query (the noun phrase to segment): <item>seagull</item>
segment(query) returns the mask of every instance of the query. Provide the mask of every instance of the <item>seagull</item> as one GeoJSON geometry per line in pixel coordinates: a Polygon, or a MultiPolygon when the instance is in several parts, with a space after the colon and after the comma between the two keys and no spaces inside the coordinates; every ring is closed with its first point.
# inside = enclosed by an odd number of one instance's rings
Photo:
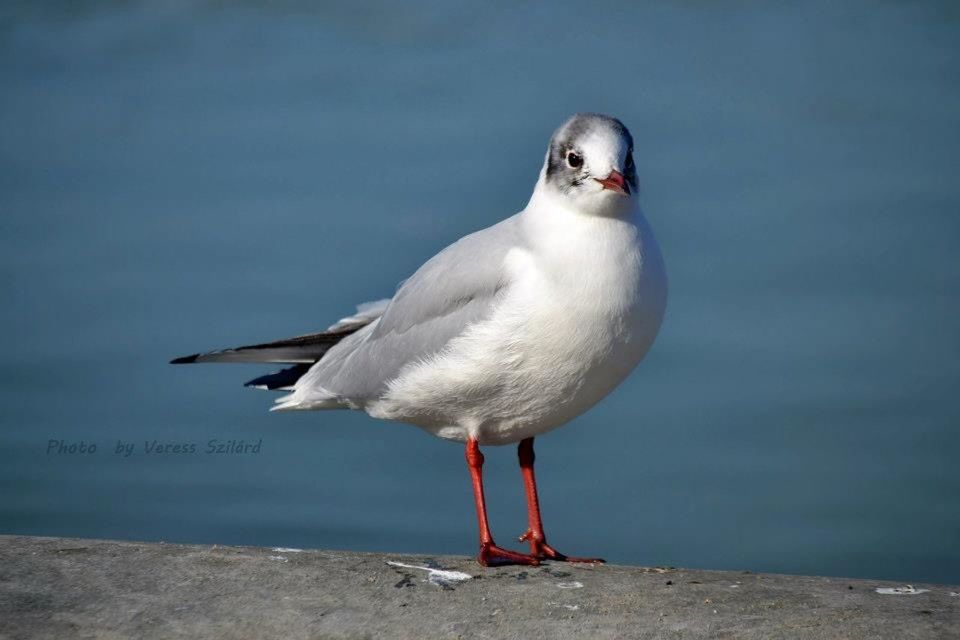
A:
{"type": "Polygon", "coordinates": [[[400,285],[392,298],[359,305],[357,312],[320,332],[272,342],[190,355],[171,363],[218,362],[280,363],[292,366],[247,382],[248,387],[288,392],[273,405],[276,411],[346,409],[363,411],[375,418],[412,424],[440,438],[464,443],[479,526],[479,563],[484,566],[509,564],[538,565],[541,561],[604,562],[598,558],[567,557],[548,544],[541,519],[534,469],[534,438],[560,426],[592,407],[623,381],[651,348],[662,321],[667,301],[667,280],[662,255],[650,226],[640,209],[632,136],[620,120],[604,115],[580,112],[567,119],[553,135],[533,194],[523,211],[462,238],[436,254],[400,285]],[[484,458],[480,446],[517,444],[528,509],[528,529],[518,540],[529,543],[529,555],[496,546],[488,523],[482,473],[484,458]]]}

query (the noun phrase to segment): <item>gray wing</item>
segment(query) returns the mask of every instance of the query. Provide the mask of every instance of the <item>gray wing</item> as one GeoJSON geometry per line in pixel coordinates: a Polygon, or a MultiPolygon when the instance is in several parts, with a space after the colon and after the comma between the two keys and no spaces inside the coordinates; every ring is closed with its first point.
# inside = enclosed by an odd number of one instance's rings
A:
{"type": "Polygon", "coordinates": [[[511,249],[524,244],[520,225],[516,215],[491,227],[466,236],[448,247],[429,260],[411,277],[403,282],[381,318],[347,337],[333,348],[297,382],[295,394],[279,400],[279,408],[308,408],[310,404],[330,406],[335,397],[349,403],[374,399],[381,396],[387,385],[407,364],[427,358],[441,350],[450,340],[463,333],[467,326],[489,315],[498,295],[507,284],[503,259],[511,249]]]}

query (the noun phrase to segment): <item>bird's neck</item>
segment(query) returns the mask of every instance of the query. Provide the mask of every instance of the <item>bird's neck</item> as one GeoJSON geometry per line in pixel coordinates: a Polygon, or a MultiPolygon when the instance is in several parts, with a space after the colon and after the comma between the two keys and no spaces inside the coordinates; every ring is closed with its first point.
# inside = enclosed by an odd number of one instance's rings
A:
{"type": "Polygon", "coordinates": [[[553,212],[548,214],[558,218],[594,217],[630,220],[639,214],[639,205],[636,196],[625,197],[609,192],[583,194],[578,196],[566,194],[546,182],[544,174],[542,172],[525,210],[527,212],[553,212]]]}

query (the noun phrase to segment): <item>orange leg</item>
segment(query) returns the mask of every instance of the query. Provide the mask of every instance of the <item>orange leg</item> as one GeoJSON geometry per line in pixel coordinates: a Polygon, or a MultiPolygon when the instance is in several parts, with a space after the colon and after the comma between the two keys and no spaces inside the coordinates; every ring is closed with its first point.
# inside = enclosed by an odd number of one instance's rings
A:
{"type": "Polygon", "coordinates": [[[482,469],[484,458],[475,439],[469,439],[466,446],[466,460],[470,471],[480,532],[480,549],[477,559],[480,564],[484,566],[513,564],[532,565],[538,565],[540,560],[535,556],[519,553],[500,548],[495,544],[491,534],[487,518],[482,477],[482,469]]]}
{"type": "Polygon", "coordinates": [[[534,457],[533,438],[528,438],[521,441],[518,447],[519,462],[524,481],[527,501],[529,526],[527,531],[518,539],[529,542],[532,556],[541,559],[549,559],[561,561],[575,562],[603,563],[603,559],[595,558],[582,558],[567,556],[557,551],[547,543],[543,529],[537,492],[534,468],[534,457]]]}

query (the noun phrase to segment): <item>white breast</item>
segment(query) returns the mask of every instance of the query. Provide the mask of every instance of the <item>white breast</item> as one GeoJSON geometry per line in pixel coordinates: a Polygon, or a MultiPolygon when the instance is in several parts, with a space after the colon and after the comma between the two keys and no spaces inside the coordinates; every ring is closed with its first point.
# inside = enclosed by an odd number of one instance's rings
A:
{"type": "Polygon", "coordinates": [[[372,416],[414,423],[444,438],[463,440],[473,436],[483,444],[506,444],[556,428],[591,407],[621,382],[648,351],[660,326],[666,301],[666,280],[659,248],[641,212],[627,220],[551,211],[548,215],[527,215],[532,241],[529,249],[514,249],[505,259],[511,285],[490,317],[452,341],[440,356],[407,369],[391,386],[387,398],[368,409],[372,416]]]}

